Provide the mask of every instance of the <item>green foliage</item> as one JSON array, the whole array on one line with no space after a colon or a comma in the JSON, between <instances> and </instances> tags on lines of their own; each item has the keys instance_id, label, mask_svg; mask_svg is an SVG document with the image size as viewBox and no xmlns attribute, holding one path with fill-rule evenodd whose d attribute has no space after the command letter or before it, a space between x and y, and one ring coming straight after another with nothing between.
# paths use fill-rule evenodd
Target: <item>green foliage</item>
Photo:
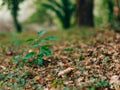
<instances>
[{"instance_id":1,"label":"green foliage","mask_svg":"<svg viewBox=\"0 0 120 90\"><path fill-rule=\"evenodd\" d=\"M63 83L63 82L62 78L58 78L54 80L53 83L55 86L60 85L64 84Z\"/></svg>"},{"instance_id":2,"label":"green foliage","mask_svg":"<svg viewBox=\"0 0 120 90\"><path fill-rule=\"evenodd\" d=\"M27 53L24 57L24 59L32 58L34 56L35 52L31 52Z\"/></svg>"},{"instance_id":3,"label":"green foliage","mask_svg":"<svg viewBox=\"0 0 120 90\"><path fill-rule=\"evenodd\" d=\"M63 50L68 51L73 51L73 48L69 47L67 47Z\"/></svg>"},{"instance_id":4,"label":"green foliage","mask_svg":"<svg viewBox=\"0 0 120 90\"><path fill-rule=\"evenodd\" d=\"M48 24L52 24L53 19L52 19L51 15L48 14L48 9L46 9L46 8L42 6L42 4L44 0L34 0L33 3L35 7L35 12L24 22L27 23L35 23L42 24L46 23L46 20ZM45 1L46 1L47 0L45 0ZM41 17L42 17L42 18L41 19Z\"/></svg>"},{"instance_id":5,"label":"green foliage","mask_svg":"<svg viewBox=\"0 0 120 90\"><path fill-rule=\"evenodd\" d=\"M78 59L81 61L84 60L85 56L86 55L81 54Z\"/></svg>"},{"instance_id":6,"label":"green foliage","mask_svg":"<svg viewBox=\"0 0 120 90\"><path fill-rule=\"evenodd\" d=\"M112 1L110 0L95 0L95 9L94 7L95 11L94 15L95 13L94 18L96 27L101 26L101 25L104 26L104 24L106 28L106 24L108 24L112 19L113 18L112 15L111 8L107 5L109 5L108 2ZM111 14L111 15L110 16L110 14Z\"/></svg>"},{"instance_id":7,"label":"green foliage","mask_svg":"<svg viewBox=\"0 0 120 90\"><path fill-rule=\"evenodd\" d=\"M32 49L36 48L39 50L37 51L32 51L26 52L26 50L25 50L20 54L15 57L14 57L13 61L17 63L18 61L19 63L21 59L23 63L24 62L29 63L29 59L32 59L32 63L36 64L37 65L42 65L43 63L43 58L44 56L48 56L51 55L52 52L49 47L51 46L47 44L44 44L48 41L52 40L56 40L56 37L52 36L48 36L43 38L42 36L47 32L44 30L40 30L37 34L39 35L35 38L30 38L27 40L25 41L29 43L30 43L30 48ZM26 53L24 56L23 53Z\"/></svg>"},{"instance_id":8,"label":"green foliage","mask_svg":"<svg viewBox=\"0 0 120 90\"><path fill-rule=\"evenodd\" d=\"M69 88L68 87L64 87L64 89L62 90L69 90Z\"/></svg>"},{"instance_id":9,"label":"green foliage","mask_svg":"<svg viewBox=\"0 0 120 90\"><path fill-rule=\"evenodd\" d=\"M18 62L20 57L19 55L18 55L14 57L13 60L14 62Z\"/></svg>"},{"instance_id":10,"label":"green foliage","mask_svg":"<svg viewBox=\"0 0 120 90\"><path fill-rule=\"evenodd\" d=\"M1 89L4 85L4 87L11 87L12 89L13 90L21 90L22 86L23 88L27 82L26 78L30 77L29 76L28 72L30 71L23 69L22 70L19 68L14 68L16 69L10 68L12 69L8 72L4 74L5 73L0 74L0 79L3 79L0 81L0 85ZM14 71L11 71L12 70Z\"/></svg>"},{"instance_id":11,"label":"green foliage","mask_svg":"<svg viewBox=\"0 0 120 90\"><path fill-rule=\"evenodd\" d=\"M104 58L102 62L107 62L111 59L107 56L105 57Z\"/></svg>"},{"instance_id":12,"label":"green foliage","mask_svg":"<svg viewBox=\"0 0 120 90\"><path fill-rule=\"evenodd\" d=\"M24 1L25 0L3 0L2 6L3 5L5 5L6 4L8 8L9 9L13 10L13 3L17 5L18 4ZM18 6L16 9L19 10ZM15 11L10 11L13 12Z\"/></svg>"},{"instance_id":13,"label":"green foliage","mask_svg":"<svg viewBox=\"0 0 120 90\"><path fill-rule=\"evenodd\" d=\"M73 14L73 13L75 10L75 4L72 4L74 3L69 0L61 0L61 2L56 0L49 0L51 1L47 0L47 3L43 3L43 6L47 8L48 9L49 9L54 12L60 21L64 29L65 28L66 29L70 27L71 23L71 18Z\"/></svg>"},{"instance_id":14,"label":"green foliage","mask_svg":"<svg viewBox=\"0 0 120 90\"><path fill-rule=\"evenodd\" d=\"M88 89L90 90L95 90L95 88L93 87L91 88Z\"/></svg>"},{"instance_id":15,"label":"green foliage","mask_svg":"<svg viewBox=\"0 0 120 90\"><path fill-rule=\"evenodd\" d=\"M20 3L24 1L25 0L3 0L3 5L6 5L10 11L13 18L13 19L17 32L21 32L22 30L21 24L19 23L17 18L18 16L18 12Z\"/></svg>"},{"instance_id":16,"label":"green foliage","mask_svg":"<svg viewBox=\"0 0 120 90\"><path fill-rule=\"evenodd\" d=\"M114 4L113 0L103 0L103 5L102 3L103 9L105 6L108 10L108 22L110 22L111 23L113 19L113 12Z\"/></svg>"},{"instance_id":17,"label":"green foliage","mask_svg":"<svg viewBox=\"0 0 120 90\"><path fill-rule=\"evenodd\" d=\"M95 86L98 87L105 87L109 85L109 81L107 80L98 80L100 81L96 82Z\"/></svg>"},{"instance_id":18,"label":"green foliage","mask_svg":"<svg viewBox=\"0 0 120 90\"><path fill-rule=\"evenodd\" d=\"M42 36L43 35L47 32L44 30L40 30L38 33L38 35Z\"/></svg>"}]
</instances>

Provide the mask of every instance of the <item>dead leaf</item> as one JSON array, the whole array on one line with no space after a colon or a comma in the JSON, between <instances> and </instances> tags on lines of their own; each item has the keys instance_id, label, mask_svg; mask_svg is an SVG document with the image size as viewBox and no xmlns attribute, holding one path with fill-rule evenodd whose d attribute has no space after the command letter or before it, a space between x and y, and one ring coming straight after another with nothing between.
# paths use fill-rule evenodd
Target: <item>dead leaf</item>
<instances>
[{"instance_id":1,"label":"dead leaf","mask_svg":"<svg viewBox=\"0 0 120 90\"><path fill-rule=\"evenodd\" d=\"M68 67L70 68L64 69L66 70L61 71L58 73L58 77L59 77L66 74L70 73L74 68Z\"/></svg>"},{"instance_id":2,"label":"dead leaf","mask_svg":"<svg viewBox=\"0 0 120 90\"><path fill-rule=\"evenodd\" d=\"M120 80L119 79L120 77L116 75L115 75L111 77L110 84L111 88L115 88L116 90L120 90L119 87L120 89Z\"/></svg>"},{"instance_id":3,"label":"dead leaf","mask_svg":"<svg viewBox=\"0 0 120 90\"><path fill-rule=\"evenodd\" d=\"M4 71L6 68L5 66L0 66L0 69L1 67Z\"/></svg>"},{"instance_id":4,"label":"dead leaf","mask_svg":"<svg viewBox=\"0 0 120 90\"><path fill-rule=\"evenodd\" d=\"M34 79L39 80L42 78L39 76L35 76Z\"/></svg>"},{"instance_id":5,"label":"dead leaf","mask_svg":"<svg viewBox=\"0 0 120 90\"><path fill-rule=\"evenodd\" d=\"M111 77L110 84L118 83L118 81L120 85L120 83L119 76L115 75Z\"/></svg>"}]
</instances>

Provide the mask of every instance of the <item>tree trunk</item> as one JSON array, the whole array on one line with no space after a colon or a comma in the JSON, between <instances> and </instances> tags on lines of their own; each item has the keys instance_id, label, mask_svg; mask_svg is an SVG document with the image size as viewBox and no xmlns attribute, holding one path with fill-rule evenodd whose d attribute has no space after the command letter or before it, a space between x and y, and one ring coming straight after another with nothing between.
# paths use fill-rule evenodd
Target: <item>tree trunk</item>
<instances>
[{"instance_id":1,"label":"tree trunk","mask_svg":"<svg viewBox=\"0 0 120 90\"><path fill-rule=\"evenodd\" d=\"M13 19L15 27L18 33L19 31L19 33L22 32L22 28L20 23L19 22L17 18L18 14L19 6L18 7L19 3L18 2L14 0L12 3L13 3L13 7L11 11L11 12Z\"/></svg>"},{"instance_id":2,"label":"tree trunk","mask_svg":"<svg viewBox=\"0 0 120 90\"><path fill-rule=\"evenodd\" d=\"M68 7L65 7L64 10L64 15L65 13L63 23L64 25L62 26L66 29L68 29L70 27L71 15Z\"/></svg>"},{"instance_id":3,"label":"tree trunk","mask_svg":"<svg viewBox=\"0 0 120 90\"><path fill-rule=\"evenodd\" d=\"M94 0L76 0L77 8L76 12L77 11L76 15L77 13L76 20L78 25L89 26L94 26L94 18L93 14L94 4Z\"/></svg>"},{"instance_id":4,"label":"tree trunk","mask_svg":"<svg viewBox=\"0 0 120 90\"><path fill-rule=\"evenodd\" d=\"M111 24L112 23L114 15L113 17L113 11L114 5L112 1L113 0L108 0L107 2L109 11L108 16L109 14L108 19L108 20Z\"/></svg>"},{"instance_id":5,"label":"tree trunk","mask_svg":"<svg viewBox=\"0 0 120 90\"><path fill-rule=\"evenodd\" d=\"M120 0L117 0L117 5L119 10L118 11L118 20L120 23Z\"/></svg>"},{"instance_id":6,"label":"tree trunk","mask_svg":"<svg viewBox=\"0 0 120 90\"><path fill-rule=\"evenodd\" d=\"M13 15L13 19L15 27L18 33L22 32L22 28L19 22L18 21L17 17L14 17Z\"/></svg>"}]
</instances>

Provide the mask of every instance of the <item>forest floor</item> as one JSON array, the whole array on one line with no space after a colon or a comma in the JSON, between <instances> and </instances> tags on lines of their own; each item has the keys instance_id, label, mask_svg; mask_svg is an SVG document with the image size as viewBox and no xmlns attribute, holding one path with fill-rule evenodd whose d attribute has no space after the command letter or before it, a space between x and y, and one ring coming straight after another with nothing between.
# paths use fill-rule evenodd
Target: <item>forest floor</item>
<instances>
[{"instance_id":1,"label":"forest floor","mask_svg":"<svg viewBox=\"0 0 120 90\"><path fill-rule=\"evenodd\" d=\"M43 38L50 35L53 35L57 37L57 40L53 41L49 40L45 43L51 47L49 47L52 52L50 56L45 56L50 53L49 49L46 49L45 53L47 54L42 57L42 63L39 65L35 64L33 58L35 58L37 53L39 52L38 48L34 48L28 47L32 44L28 42L25 41L32 41L37 36L36 32L24 32L21 34L14 34L16 33L7 34L1 33L0 36L0 86L0 90L120 90L120 34L109 30L103 30L81 29L83 30L55 31L47 32L43 37ZM28 57L25 62L22 57L25 57L24 56ZM33 52L36 52L34 56ZM27 40L27 38L31 39Z\"/></svg>"}]
</instances>

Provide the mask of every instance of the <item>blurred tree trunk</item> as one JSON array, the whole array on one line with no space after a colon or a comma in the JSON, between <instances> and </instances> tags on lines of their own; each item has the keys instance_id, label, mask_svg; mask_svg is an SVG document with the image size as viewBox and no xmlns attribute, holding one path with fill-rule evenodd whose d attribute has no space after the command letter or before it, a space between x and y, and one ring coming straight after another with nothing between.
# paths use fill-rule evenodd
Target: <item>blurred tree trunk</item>
<instances>
[{"instance_id":1,"label":"blurred tree trunk","mask_svg":"<svg viewBox=\"0 0 120 90\"><path fill-rule=\"evenodd\" d=\"M115 8L114 6L114 13L116 13L116 17L114 23L113 22L113 27L115 31L115 32L119 32L120 34L120 0L115 0L116 2L117 7Z\"/></svg>"},{"instance_id":2,"label":"blurred tree trunk","mask_svg":"<svg viewBox=\"0 0 120 90\"><path fill-rule=\"evenodd\" d=\"M22 28L20 23L19 23L16 15L11 16L13 17L14 24L17 31L18 32L22 32Z\"/></svg>"},{"instance_id":3,"label":"blurred tree trunk","mask_svg":"<svg viewBox=\"0 0 120 90\"><path fill-rule=\"evenodd\" d=\"M77 8L76 7L76 12L77 16L76 14L76 20L78 25L89 26L94 26L94 18L93 14L94 4L94 0L76 0Z\"/></svg>"},{"instance_id":4,"label":"blurred tree trunk","mask_svg":"<svg viewBox=\"0 0 120 90\"><path fill-rule=\"evenodd\" d=\"M107 2L108 3L109 12L111 12L112 13L113 12L113 19L112 22L110 22L111 23L112 28L114 29L115 32L119 32L120 33L120 0L114 0L114 1L113 0L109 0ZM112 5L112 4L114 4ZM112 8L114 8L112 9ZM111 12L111 11L113 11ZM114 6L115 5L115 6ZM110 13L109 13L110 14ZM110 16L110 15L109 16ZM110 18L109 18L110 19Z\"/></svg>"},{"instance_id":5,"label":"blurred tree trunk","mask_svg":"<svg viewBox=\"0 0 120 90\"><path fill-rule=\"evenodd\" d=\"M118 20L120 23L120 0L117 0L117 5L119 10L118 11Z\"/></svg>"},{"instance_id":6,"label":"blurred tree trunk","mask_svg":"<svg viewBox=\"0 0 120 90\"><path fill-rule=\"evenodd\" d=\"M17 31L18 32L22 32L22 28L20 23L19 22L17 18L18 16L19 4L17 1L13 0L12 5L13 3L13 6L11 12L13 19L15 27Z\"/></svg>"},{"instance_id":7,"label":"blurred tree trunk","mask_svg":"<svg viewBox=\"0 0 120 90\"><path fill-rule=\"evenodd\" d=\"M10 11L12 16L15 27L17 31L18 32L22 32L22 27L17 18L18 16L19 7L20 3L24 1L25 0L3 0L2 5L7 5L7 7Z\"/></svg>"},{"instance_id":8,"label":"blurred tree trunk","mask_svg":"<svg viewBox=\"0 0 120 90\"><path fill-rule=\"evenodd\" d=\"M109 15L108 17L108 21L111 23L113 20L113 16L114 18L113 12L114 4L112 0L107 0L108 7L109 11L108 15Z\"/></svg>"}]
</instances>

